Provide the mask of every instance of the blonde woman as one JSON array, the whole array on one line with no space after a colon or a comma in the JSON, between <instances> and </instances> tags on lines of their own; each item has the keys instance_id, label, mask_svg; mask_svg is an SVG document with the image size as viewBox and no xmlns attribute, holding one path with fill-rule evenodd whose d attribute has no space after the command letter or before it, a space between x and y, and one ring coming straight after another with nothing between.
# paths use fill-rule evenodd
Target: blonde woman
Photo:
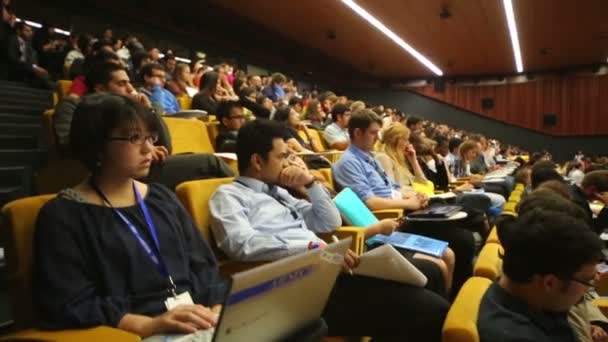
<instances>
[{"instance_id":1,"label":"blonde woman","mask_svg":"<svg viewBox=\"0 0 608 342\"><path fill-rule=\"evenodd\" d=\"M419 165L416 157L416 153L409 141L410 130L401 123L393 123L383 132L381 149L375 156L382 166L388 176L398 183L401 187L402 191L408 192L413 192L415 196L419 196L421 201L428 202L428 198L425 195L415 192L412 187L413 182L427 183L427 181ZM417 254L413 257L432 260L437 263L444 274L448 291L451 289L454 266L454 254L452 250L448 248L443 256L441 260L421 254ZM413 174L410 170L414 170Z\"/></svg>"},{"instance_id":2,"label":"blonde woman","mask_svg":"<svg viewBox=\"0 0 608 342\"><path fill-rule=\"evenodd\" d=\"M428 182L418 162L415 149L409 142L410 134L410 130L403 124L396 122L390 125L383 133L380 150L375 156L382 166L388 175L404 189L411 190L413 182L418 182L424 184Z\"/></svg>"}]
</instances>

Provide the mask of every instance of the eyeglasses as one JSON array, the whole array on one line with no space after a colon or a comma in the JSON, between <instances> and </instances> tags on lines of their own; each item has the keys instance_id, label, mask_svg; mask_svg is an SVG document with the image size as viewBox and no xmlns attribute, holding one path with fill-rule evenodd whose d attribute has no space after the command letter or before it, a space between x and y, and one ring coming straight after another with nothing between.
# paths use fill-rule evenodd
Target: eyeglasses
<instances>
[{"instance_id":1,"label":"eyeglasses","mask_svg":"<svg viewBox=\"0 0 608 342\"><path fill-rule=\"evenodd\" d=\"M134 145L141 145L145 142L152 144L156 143L158 140L158 134L154 133L156 134L145 135L139 134L133 134L128 137L111 137L107 140L112 141L127 141Z\"/></svg>"},{"instance_id":2,"label":"eyeglasses","mask_svg":"<svg viewBox=\"0 0 608 342\"><path fill-rule=\"evenodd\" d=\"M587 281L581 280L573 277L569 277L568 280L573 281L588 287L591 288L595 288L596 286L596 278L591 279L593 280Z\"/></svg>"}]
</instances>

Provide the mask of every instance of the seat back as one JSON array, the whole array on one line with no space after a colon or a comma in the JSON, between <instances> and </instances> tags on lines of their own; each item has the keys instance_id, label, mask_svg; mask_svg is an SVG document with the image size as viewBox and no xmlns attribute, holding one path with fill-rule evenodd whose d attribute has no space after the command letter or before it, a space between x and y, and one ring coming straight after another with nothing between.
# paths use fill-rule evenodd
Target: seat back
<instances>
[{"instance_id":1,"label":"seat back","mask_svg":"<svg viewBox=\"0 0 608 342\"><path fill-rule=\"evenodd\" d=\"M192 98L188 96L179 96L181 97L177 97L178 102L181 110L191 110L192 100Z\"/></svg>"},{"instance_id":2,"label":"seat back","mask_svg":"<svg viewBox=\"0 0 608 342\"><path fill-rule=\"evenodd\" d=\"M232 183L233 177L227 177L225 178L215 178L200 180L190 181L179 184L176 188L176 193L181 202L192 217L197 227L203 236L209 243L214 248L216 243L212 243L212 238L210 228L210 221L209 200L212 195L220 185Z\"/></svg>"},{"instance_id":3,"label":"seat back","mask_svg":"<svg viewBox=\"0 0 608 342\"><path fill-rule=\"evenodd\" d=\"M452 305L445 319L442 331L442 342L480 342L477 326L479 307L483 296L492 282L488 279L476 277L470 277L462 287Z\"/></svg>"},{"instance_id":4,"label":"seat back","mask_svg":"<svg viewBox=\"0 0 608 342\"><path fill-rule=\"evenodd\" d=\"M330 168L320 168L322 169L318 169L318 170L323 176L326 180L328 185L329 185L331 190L335 190L334 186L334 182L332 174L332 169Z\"/></svg>"},{"instance_id":5,"label":"seat back","mask_svg":"<svg viewBox=\"0 0 608 342\"><path fill-rule=\"evenodd\" d=\"M72 85L72 81L70 80L59 80L58 83L58 87L60 92L59 95L59 99L62 99L69 95L69 91L70 91Z\"/></svg>"},{"instance_id":6,"label":"seat back","mask_svg":"<svg viewBox=\"0 0 608 342\"><path fill-rule=\"evenodd\" d=\"M2 227L0 231L0 238L5 249L7 265L7 282L10 298L14 299L11 304L16 328L22 328L30 326L33 322L34 316L31 287L32 281L33 245L33 239L35 224L39 211L43 205L57 195L51 194L20 199L6 204L2 209Z\"/></svg>"},{"instance_id":7,"label":"seat back","mask_svg":"<svg viewBox=\"0 0 608 342\"><path fill-rule=\"evenodd\" d=\"M317 130L309 128L308 131L311 137L312 138L320 142L322 149L322 150L317 152L323 152L327 150L326 143L322 140L321 136ZM307 133L302 130L298 130L298 134L306 143L310 145L310 142L307 135L305 134Z\"/></svg>"},{"instance_id":8,"label":"seat back","mask_svg":"<svg viewBox=\"0 0 608 342\"><path fill-rule=\"evenodd\" d=\"M477 260L474 267L474 276L483 277L493 281L497 279L502 273L502 260L500 256L503 252L501 245L494 243L486 243L482 248L480 252Z\"/></svg>"},{"instance_id":9,"label":"seat back","mask_svg":"<svg viewBox=\"0 0 608 342\"><path fill-rule=\"evenodd\" d=\"M172 154L195 153L214 153L214 151L204 123L196 119L173 118L167 117L162 117L167 126L171 137L172 149Z\"/></svg>"}]
</instances>

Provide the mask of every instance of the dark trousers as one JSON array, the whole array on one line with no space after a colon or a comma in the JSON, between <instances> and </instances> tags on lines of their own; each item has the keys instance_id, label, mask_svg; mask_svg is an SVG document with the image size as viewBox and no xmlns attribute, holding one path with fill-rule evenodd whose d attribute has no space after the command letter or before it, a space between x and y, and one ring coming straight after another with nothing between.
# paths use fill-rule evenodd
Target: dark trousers
<instances>
[{"instance_id":1,"label":"dark trousers","mask_svg":"<svg viewBox=\"0 0 608 342\"><path fill-rule=\"evenodd\" d=\"M162 184L174 191L176 186L183 182L193 180L213 178L231 177L235 175L234 171L222 160L212 154L181 154L169 156L161 163L155 163L150 170L149 175L146 180L148 182L153 182Z\"/></svg>"},{"instance_id":2,"label":"dark trousers","mask_svg":"<svg viewBox=\"0 0 608 342\"><path fill-rule=\"evenodd\" d=\"M473 260L475 252L475 241L472 232L468 230L446 222L436 223L417 223L408 225L407 232L429 237L449 242L449 247L454 251L455 257L455 264L452 291L452 297L456 294L467 279L472 276L473 266Z\"/></svg>"},{"instance_id":3,"label":"dark trousers","mask_svg":"<svg viewBox=\"0 0 608 342\"><path fill-rule=\"evenodd\" d=\"M442 326L450 304L441 296L429 290L374 278L341 274L337 280L324 311L323 316L329 328L329 336L373 336L375 341L423 341L428 342L441 341Z\"/></svg>"}]
</instances>

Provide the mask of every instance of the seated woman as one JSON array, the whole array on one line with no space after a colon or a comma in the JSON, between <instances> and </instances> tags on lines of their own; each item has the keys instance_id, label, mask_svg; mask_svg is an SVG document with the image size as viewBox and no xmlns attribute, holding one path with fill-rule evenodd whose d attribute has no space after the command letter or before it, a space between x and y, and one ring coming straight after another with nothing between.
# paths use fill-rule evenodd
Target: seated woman
<instances>
[{"instance_id":1,"label":"seated woman","mask_svg":"<svg viewBox=\"0 0 608 342\"><path fill-rule=\"evenodd\" d=\"M310 153L321 152L323 149L320 141L318 141L309 133L309 128L300 121L300 114L292 108L288 106L283 106L276 111L273 119L283 124L285 128L285 134L284 138L290 150L296 153ZM307 142L297 133L301 131L306 135L308 142Z\"/></svg>"},{"instance_id":2,"label":"seated woman","mask_svg":"<svg viewBox=\"0 0 608 342\"><path fill-rule=\"evenodd\" d=\"M238 101L238 97L230 95L228 91L221 87L220 75L214 71L209 71L203 74L200 85L200 91L193 97L192 104L192 109L204 110L211 115L215 115L219 101L228 100Z\"/></svg>"},{"instance_id":3,"label":"seated woman","mask_svg":"<svg viewBox=\"0 0 608 342\"><path fill-rule=\"evenodd\" d=\"M173 76L173 79L167 82L166 88L172 92L176 97L185 96L192 97L197 93L197 89L194 86L192 82L192 75L190 71L190 65L183 63L181 63L176 66Z\"/></svg>"},{"instance_id":4,"label":"seated woman","mask_svg":"<svg viewBox=\"0 0 608 342\"><path fill-rule=\"evenodd\" d=\"M308 104L305 110L304 117L306 120L310 121L312 127L319 130L324 130L331 122L331 118L324 112L320 101L316 100L311 100Z\"/></svg>"},{"instance_id":5,"label":"seated woman","mask_svg":"<svg viewBox=\"0 0 608 342\"><path fill-rule=\"evenodd\" d=\"M157 122L147 109L126 97L102 93L84 97L75 111L70 134L70 144L74 155L91 171L91 175L73 188L62 191L42 208L37 219L34 241L34 273L33 290L39 326L45 329L59 329L82 328L104 325L120 328L143 337L159 334L188 333L215 326L219 310L227 289L218 271L217 263L209 246L203 239L186 211L168 189L156 184L147 185L136 180L148 175L152 159L153 144L158 138ZM166 305L166 299L188 293L191 300L177 307Z\"/></svg>"}]
</instances>

